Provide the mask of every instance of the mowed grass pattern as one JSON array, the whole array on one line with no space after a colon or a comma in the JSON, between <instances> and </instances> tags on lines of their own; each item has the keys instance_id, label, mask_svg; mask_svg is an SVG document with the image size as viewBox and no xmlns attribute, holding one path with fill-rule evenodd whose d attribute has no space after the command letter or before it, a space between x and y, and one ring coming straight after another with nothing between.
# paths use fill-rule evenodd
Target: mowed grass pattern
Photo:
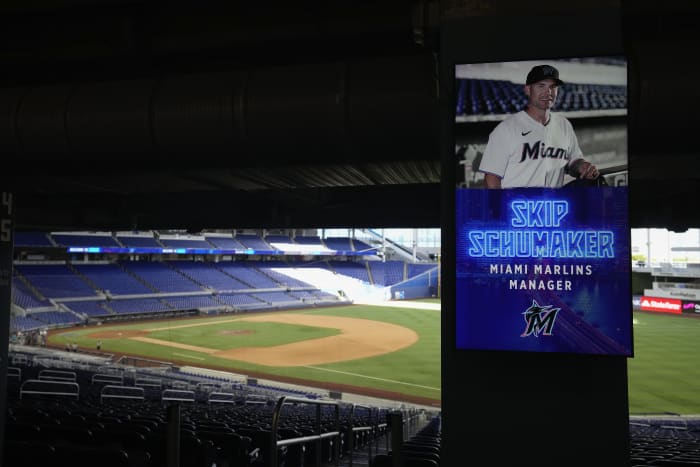
<instances>
[{"instance_id":1,"label":"mowed grass pattern","mask_svg":"<svg viewBox=\"0 0 700 467\"><path fill-rule=\"evenodd\" d=\"M104 351L145 355L153 359L186 361L195 366L210 366L236 372L256 372L264 374L380 389L411 396L440 400L440 366L441 344L439 311L354 305L355 306L299 311L295 313L350 317L390 322L412 329L420 335L418 343L399 351L375 357L310 367L271 367L231 361L188 350L181 350L125 339L102 339ZM656 313L634 312L634 357L628 359L629 409L631 415L657 413L700 414L700 319ZM177 327L187 322L175 319L167 323L147 321L117 326L123 330L151 329L157 327L171 327L150 335L159 339L218 349L234 348L238 346L257 346L276 345L331 335L338 331L331 329L275 323L230 321L246 315L225 315L215 318L197 319L197 323L211 322L210 326ZM96 327L70 329L50 337L50 343L62 346L66 343L75 342L86 348L94 348L97 340L87 336L102 329ZM225 334L251 330L255 333L237 335L235 340ZM115 325L103 329L116 330Z\"/></svg>"},{"instance_id":2,"label":"mowed grass pattern","mask_svg":"<svg viewBox=\"0 0 700 467\"><path fill-rule=\"evenodd\" d=\"M432 399L439 405L441 380L440 371L441 347L439 310L431 310L354 305L310 310L295 310L291 313L346 317L388 322L414 330L420 337L415 344L400 350L375 357L311 366L284 367L264 366L212 356L203 352L167 347L156 344L118 338L102 339L102 351L141 355L157 360L186 362L194 366L209 367L241 373L247 372L268 375L271 379L275 376L363 387L393 392L400 395ZM236 319L252 315L240 314L190 320L144 321L121 325L75 328L50 336L50 344L62 346L74 342L84 348L95 348L97 339L89 335L102 331L122 331L162 329L150 333L149 337L219 350L240 347L279 345L338 334L336 329L267 322L250 322ZM182 326L194 323L198 326Z\"/></svg>"},{"instance_id":3,"label":"mowed grass pattern","mask_svg":"<svg viewBox=\"0 0 700 467\"><path fill-rule=\"evenodd\" d=\"M337 330L330 328L323 328L282 323L274 323L243 321L239 319L231 322L222 321L218 324L195 326L178 327L178 325L158 331L151 332L148 337L166 341L175 342L221 350L255 346L264 347L287 344L309 339L316 339L333 335L340 334Z\"/></svg>"},{"instance_id":4,"label":"mowed grass pattern","mask_svg":"<svg viewBox=\"0 0 700 467\"><path fill-rule=\"evenodd\" d=\"M631 415L669 412L685 415L700 414L700 319L688 317L656 313L634 312L634 357L628 360L629 410Z\"/></svg>"}]
</instances>

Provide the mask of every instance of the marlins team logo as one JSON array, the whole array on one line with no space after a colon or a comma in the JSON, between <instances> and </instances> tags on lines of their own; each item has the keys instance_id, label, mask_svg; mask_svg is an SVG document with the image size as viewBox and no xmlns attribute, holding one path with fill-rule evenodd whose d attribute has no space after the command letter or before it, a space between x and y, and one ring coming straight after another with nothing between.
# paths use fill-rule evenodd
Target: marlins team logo
<instances>
[{"instance_id":1,"label":"marlins team logo","mask_svg":"<svg viewBox=\"0 0 700 467\"><path fill-rule=\"evenodd\" d=\"M539 337L540 333L543 335L548 336L552 335L552 331L554 326L557 315L561 308L553 308L551 305L541 306L533 299L532 305L527 310L522 313L526 322L526 326L525 330L521 335L521 337L526 337L532 335Z\"/></svg>"}]
</instances>

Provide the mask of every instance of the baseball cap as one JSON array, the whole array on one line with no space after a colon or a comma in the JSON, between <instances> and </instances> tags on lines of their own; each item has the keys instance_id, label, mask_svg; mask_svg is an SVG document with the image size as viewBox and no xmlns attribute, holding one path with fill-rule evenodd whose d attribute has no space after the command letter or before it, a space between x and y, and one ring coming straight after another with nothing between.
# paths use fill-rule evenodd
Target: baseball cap
<instances>
[{"instance_id":1,"label":"baseball cap","mask_svg":"<svg viewBox=\"0 0 700 467\"><path fill-rule=\"evenodd\" d=\"M526 80L527 85L543 80L547 79L551 79L555 81L558 85L562 85L563 81L559 79L559 74L558 70L554 67L550 65L539 65L533 67L528 74Z\"/></svg>"}]
</instances>

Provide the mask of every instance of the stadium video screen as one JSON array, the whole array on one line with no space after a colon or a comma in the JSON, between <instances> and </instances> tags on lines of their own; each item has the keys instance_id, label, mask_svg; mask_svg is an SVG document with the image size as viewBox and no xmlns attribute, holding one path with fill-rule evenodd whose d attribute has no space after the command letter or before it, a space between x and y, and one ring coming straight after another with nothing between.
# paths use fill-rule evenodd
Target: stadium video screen
<instances>
[{"instance_id":1,"label":"stadium video screen","mask_svg":"<svg viewBox=\"0 0 700 467\"><path fill-rule=\"evenodd\" d=\"M457 349L547 352L632 356L631 255L628 217L627 122L627 63L625 57L610 56L486 63L455 64L455 165L458 169L455 193L456 275L455 279L456 343Z\"/></svg>"}]
</instances>

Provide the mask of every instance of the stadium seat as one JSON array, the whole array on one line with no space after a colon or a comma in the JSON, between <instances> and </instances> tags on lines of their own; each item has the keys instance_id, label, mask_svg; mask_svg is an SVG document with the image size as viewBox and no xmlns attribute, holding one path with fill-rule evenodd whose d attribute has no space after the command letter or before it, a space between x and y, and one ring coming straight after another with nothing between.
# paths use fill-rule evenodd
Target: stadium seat
<instances>
[{"instance_id":1,"label":"stadium seat","mask_svg":"<svg viewBox=\"0 0 700 467\"><path fill-rule=\"evenodd\" d=\"M29 440L6 439L4 441L2 466L7 467L16 467L43 466L54 465L56 461L56 449L48 443L29 439Z\"/></svg>"}]
</instances>

